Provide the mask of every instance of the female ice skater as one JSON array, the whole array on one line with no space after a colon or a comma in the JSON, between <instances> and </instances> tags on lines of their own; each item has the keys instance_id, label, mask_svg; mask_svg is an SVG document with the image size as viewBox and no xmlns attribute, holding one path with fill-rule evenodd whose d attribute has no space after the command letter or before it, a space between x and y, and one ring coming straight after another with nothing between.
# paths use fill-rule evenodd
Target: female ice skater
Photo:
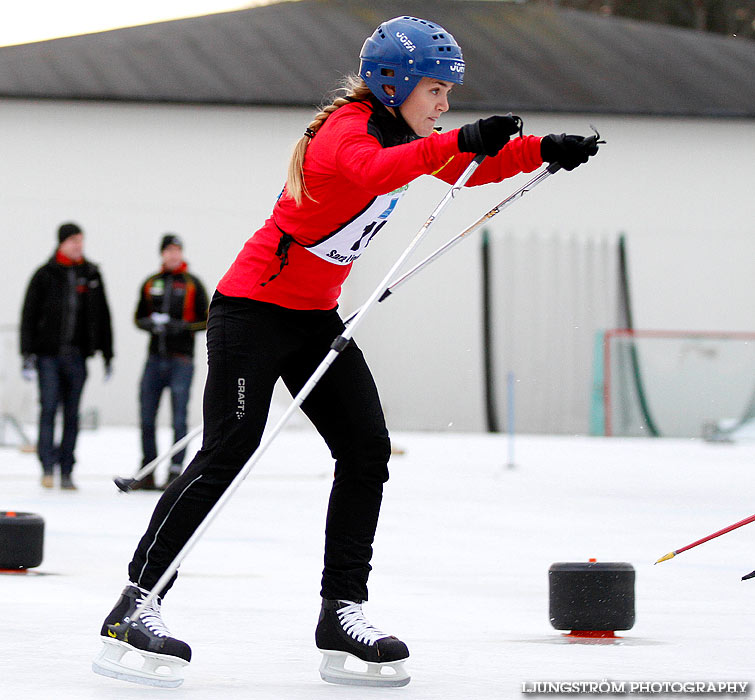
<instances>
[{"instance_id":1,"label":"female ice skater","mask_svg":"<svg viewBox=\"0 0 755 700\"><path fill-rule=\"evenodd\" d=\"M467 184L493 183L554 161L571 170L597 152L597 138L571 135L522 136L519 117L493 116L441 134L434 131L438 120L449 108L448 97L453 85L462 83L465 66L460 48L450 33L433 22L406 16L385 21L363 44L359 76L351 77L340 96L313 118L294 149L286 184L268 220L247 242L219 284L211 304L207 330L209 368L204 396L204 430L202 447L181 476L163 493L128 568L129 582L100 630L106 648L94 663L96 673L156 685L179 685L181 667L191 660L190 645L171 636L162 620L158 598L134 621L133 614L259 444L278 377L295 396L329 351L330 343L345 329L336 309L342 285L355 262L386 223L411 181L427 173L453 184L477 153L488 155ZM404 642L375 628L363 615L373 544L390 453L389 437L375 384L359 348L352 340L301 406L324 439L336 462L326 521L321 609L314 637L324 656L320 671L326 682L375 685L404 685L410 681L402 663L410 655ZM137 672L120 662L127 650L140 652L146 664ZM349 654L367 663L367 671L351 671L343 666ZM159 593L164 597L176 576Z\"/></svg>"}]
</instances>

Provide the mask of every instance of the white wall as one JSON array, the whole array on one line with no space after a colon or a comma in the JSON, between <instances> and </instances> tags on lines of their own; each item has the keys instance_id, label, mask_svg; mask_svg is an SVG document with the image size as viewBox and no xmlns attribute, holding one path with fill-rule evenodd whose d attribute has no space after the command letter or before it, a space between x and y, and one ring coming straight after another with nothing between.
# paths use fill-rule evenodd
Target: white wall
<instances>
[{"instance_id":1,"label":"white wall","mask_svg":"<svg viewBox=\"0 0 755 700\"><path fill-rule=\"evenodd\" d=\"M110 385L102 385L100 360L93 361L84 405L97 407L106 423L135 423L137 415L137 386L148 339L131 324L139 282L158 266L157 246L162 232L175 230L185 238L188 263L211 290L245 240L265 218L282 186L289 151L312 113L306 109L238 108L10 100L0 102L3 160L0 169L0 229L6 255L0 325L16 324L28 277L53 251L57 226L64 220L76 220L85 230L87 256L101 265L115 320L116 372ZM646 328L752 330L755 324L752 272L755 249L751 207L755 137L752 121L664 119L522 114L528 133L585 132L593 122L608 142L596 160L572 173L559 173L494 220L489 227L497 235L520 234L613 236L623 230L628 236L636 326ZM375 371L392 428L483 429L478 243L466 241L411 282L367 318L356 336ZM447 189L446 184L424 177L413 185L399 212L358 263L341 300L346 313L363 301ZM447 209L421 252L425 254L478 217L529 177L519 176L509 182L468 190ZM198 338L198 375L192 400L192 424L200 420L203 338ZM449 129L479 115L451 113L444 120ZM30 389L11 386L14 397ZM517 302L527 314L526 298Z\"/></svg>"}]
</instances>

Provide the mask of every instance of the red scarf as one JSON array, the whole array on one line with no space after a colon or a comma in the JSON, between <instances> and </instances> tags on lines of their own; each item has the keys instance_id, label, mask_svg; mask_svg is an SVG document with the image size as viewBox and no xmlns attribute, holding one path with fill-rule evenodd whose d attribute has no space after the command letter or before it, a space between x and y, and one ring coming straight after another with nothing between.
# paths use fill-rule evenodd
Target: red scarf
<instances>
[{"instance_id":1,"label":"red scarf","mask_svg":"<svg viewBox=\"0 0 755 700\"><path fill-rule=\"evenodd\" d=\"M83 264L85 262L83 256L80 260L76 261L69 258L60 252L60 250L56 250L55 261L62 266L69 267Z\"/></svg>"},{"instance_id":2,"label":"red scarf","mask_svg":"<svg viewBox=\"0 0 755 700\"><path fill-rule=\"evenodd\" d=\"M172 270L168 270L163 264L162 268L162 273L179 274L187 271L188 267L186 262L184 261L177 267Z\"/></svg>"}]
</instances>

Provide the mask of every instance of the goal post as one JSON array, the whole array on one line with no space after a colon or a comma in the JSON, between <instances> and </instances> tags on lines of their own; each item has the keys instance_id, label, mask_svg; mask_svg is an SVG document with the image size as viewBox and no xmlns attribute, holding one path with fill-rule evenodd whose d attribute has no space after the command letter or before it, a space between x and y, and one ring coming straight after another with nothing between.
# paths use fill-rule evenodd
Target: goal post
<instances>
[{"instance_id":1,"label":"goal post","mask_svg":"<svg viewBox=\"0 0 755 700\"><path fill-rule=\"evenodd\" d=\"M603 352L596 352L594 374L603 394L594 400L593 413L599 413L602 420L593 421L593 425L602 425L604 435L627 436L704 437L727 435L755 418L755 333L738 332L640 330L618 328L602 332L602 337L596 345ZM602 406L595 407L599 399Z\"/></svg>"},{"instance_id":2,"label":"goal post","mask_svg":"<svg viewBox=\"0 0 755 700\"><path fill-rule=\"evenodd\" d=\"M18 327L10 324L0 324L0 446L17 446L26 451L33 451L35 444L24 426L34 418L36 388L21 378L21 358L19 352Z\"/></svg>"}]
</instances>

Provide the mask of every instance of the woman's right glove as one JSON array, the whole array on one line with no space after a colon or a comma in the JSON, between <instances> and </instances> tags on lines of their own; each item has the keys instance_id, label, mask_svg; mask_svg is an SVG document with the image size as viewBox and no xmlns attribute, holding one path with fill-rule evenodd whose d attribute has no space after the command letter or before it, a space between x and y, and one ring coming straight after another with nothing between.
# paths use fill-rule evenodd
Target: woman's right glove
<instances>
[{"instance_id":1,"label":"woman's right glove","mask_svg":"<svg viewBox=\"0 0 755 700\"><path fill-rule=\"evenodd\" d=\"M544 161L549 163L558 162L565 170L570 171L587 161L590 156L594 156L598 151L598 135L593 135L586 137L575 135L568 135L563 133L559 135L551 134L543 137L541 141L541 155Z\"/></svg>"},{"instance_id":2,"label":"woman's right glove","mask_svg":"<svg viewBox=\"0 0 755 700\"><path fill-rule=\"evenodd\" d=\"M489 156L495 156L509 142L511 135L522 132L522 121L520 117L509 114L505 116L494 116L465 125L460 128L458 135L458 145L460 152L466 152Z\"/></svg>"}]
</instances>

